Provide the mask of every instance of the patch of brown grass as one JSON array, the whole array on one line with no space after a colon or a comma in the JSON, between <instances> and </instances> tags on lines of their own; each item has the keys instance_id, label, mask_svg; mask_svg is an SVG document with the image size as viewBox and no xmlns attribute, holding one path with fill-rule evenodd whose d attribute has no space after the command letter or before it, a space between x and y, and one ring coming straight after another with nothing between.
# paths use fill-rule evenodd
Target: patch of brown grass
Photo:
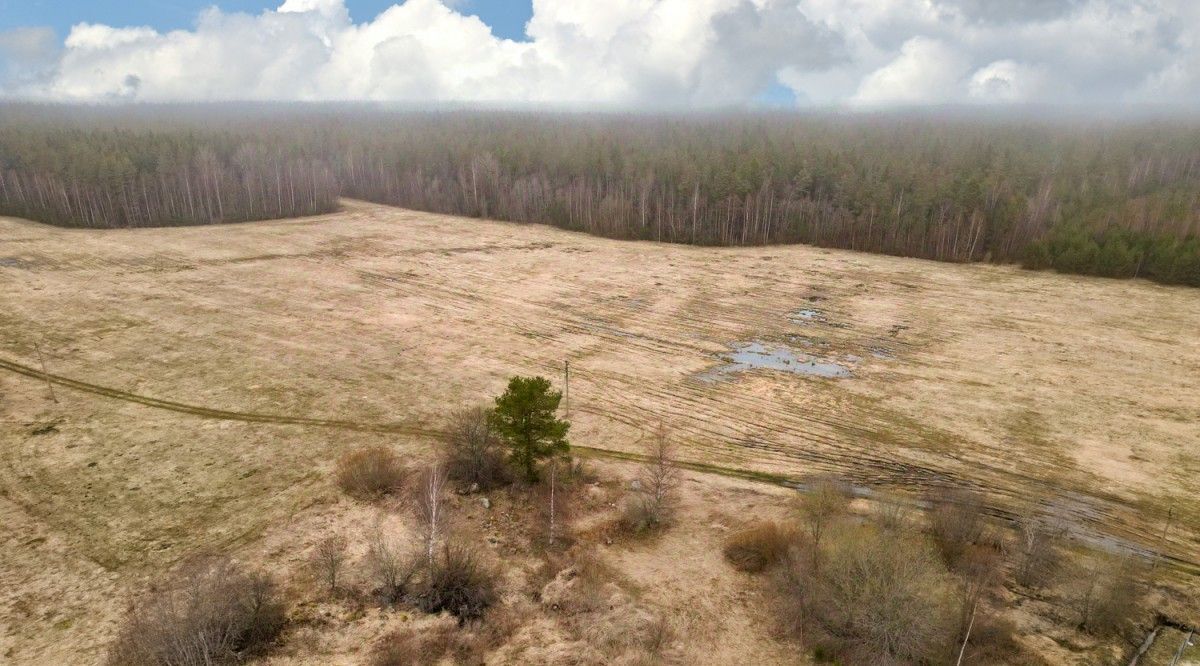
<instances>
[{"instance_id":1,"label":"patch of brown grass","mask_svg":"<svg viewBox=\"0 0 1200 666\"><path fill-rule=\"evenodd\" d=\"M364 500L376 499L383 495L398 491L403 485L405 478L405 472L398 456L391 448L384 446L373 446L359 449L346 454L338 462L336 476L339 487L350 496Z\"/></svg>"},{"instance_id":2,"label":"patch of brown grass","mask_svg":"<svg viewBox=\"0 0 1200 666\"><path fill-rule=\"evenodd\" d=\"M763 571L783 560L789 549L797 540L796 534L772 521L760 521L752 524L734 533L726 540L723 551L726 559L738 570L754 573Z\"/></svg>"}]
</instances>

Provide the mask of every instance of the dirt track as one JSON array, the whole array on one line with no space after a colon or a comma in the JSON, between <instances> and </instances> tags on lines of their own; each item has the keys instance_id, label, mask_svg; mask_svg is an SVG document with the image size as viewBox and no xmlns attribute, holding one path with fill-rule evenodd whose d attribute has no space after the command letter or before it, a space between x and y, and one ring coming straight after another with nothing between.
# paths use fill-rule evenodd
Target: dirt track
<instances>
[{"instance_id":1,"label":"dirt track","mask_svg":"<svg viewBox=\"0 0 1200 666\"><path fill-rule=\"evenodd\" d=\"M867 486L918 493L954 482L982 488L996 507L1014 510L1030 500L1113 537L1156 547L1168 504L1175 515L1166 550L1182 560L1194 559L1200 485L1200 298L1195 290L1026 272L1007 267L951 265L800 247L713 249L611 241L549 229L452 218L349 202L343 213L318 218L205 228L116 231L70 231L0 219L0 340L1 394L0 497L28 529L111 572L151 571L195 549L245 540L307 505L325 482L322 470L344 446L390 440L423 451L445 407L487 399L511 373L540 373L559 379L563 359L571 359L572 437L580 445L620 452L635 452L642 432L662 420L677 434L689 462L788 478L833 470ZM762 341L849 367L852 377L830 380L764 369L705 380L734 342ZM80 391L61 391L54 405L39 374L34 344L41 344L49 372ZM31 570L0 573L2 583L28 579Z\"/></svg>"}]
</instances>

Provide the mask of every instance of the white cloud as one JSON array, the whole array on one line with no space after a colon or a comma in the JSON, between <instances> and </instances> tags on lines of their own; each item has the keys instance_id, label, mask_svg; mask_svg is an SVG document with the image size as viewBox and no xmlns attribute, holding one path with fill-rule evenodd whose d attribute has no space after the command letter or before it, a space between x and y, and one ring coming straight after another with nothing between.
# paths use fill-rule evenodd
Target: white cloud
<instances>
[{"instance_id":1,"label":"white cloud","mask_svg":"<svg viewBox=\"0 0 1200 666\"><path fill-rule=\"evenodd\" d=\"M1000 60L992 63L972 73L968 86L969 97L974 100L1013 103L1034 102L1048 93L1047 86L1048 77L1043 70L1009 60Z\"/></svg>"},{"instance_id":2,"label":"white cloud","mask_svg":"<svg viewBox=\"0 0 1200 666\"><path fill-rule=\"evenodd\" d=\"M810 104L881 104L1055 102L1200 101L1200 3L1187 0L717 0L535 0L526 42L501 39L453 0L406 0L365 23L353 24L342 0L286 0L278 9L255 15L205 10L192 29L161 33L148 28L80 24L59 44L44 30L0 32L0 95L53 100L373 100L575 104L707 106L746 103L778 80Z\"/></svg>"},{"instance_id":3,"label":"white cloud","mask_svg":"<svg viewBox=\"0 0 1200 666\"><path fill-rule=\"evenodd\" d=\"M963 76L969 69L969 61L954 49L936 40L923 37L914 37L904 43L895 59L865 77L851 101L858 104L871 105L898 104L912 104L955 101L959 96L958 87Z\"/></svg>"}]
</instances>

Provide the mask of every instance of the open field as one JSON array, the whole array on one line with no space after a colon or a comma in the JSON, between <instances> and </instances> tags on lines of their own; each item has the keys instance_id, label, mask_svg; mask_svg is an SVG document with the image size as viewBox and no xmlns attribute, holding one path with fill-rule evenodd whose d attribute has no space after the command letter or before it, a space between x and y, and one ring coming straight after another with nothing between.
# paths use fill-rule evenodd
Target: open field
<instances>
[{"instance_id":1,"label":"open field","mask_svg":"<svg viewBox=\"0 0 1200 666\"><path fill-rule=\"evenodd\" d=\"M484 401L514 373L560 376L569 358L572 442L597 449L630 453L661 419L677 434L686 460L724 470L798 478L814 472L838 472L863 486L914 493L955 482L984 490L998 513L1036 501L1072 520L1091 543L1159 548L1169 507L1172 516L1164 549L1181 572L1197 568L1200 549L1200 299L1194 289L1030 272L1008 267L945 264L799 246L721 249L606 240L547 228L462 219L347 201L344 211L322 217L215 227L102 231L65 230L0 218L0 525L0 656L49 664L73 654L99 655L95 637L110 634L128 585L201 549L257 547L328 509L330 462L349 445L388 442L427 452L445 407ZM745 368L769 360L780 369ZM39 374L43 360L53 388Z\"/></svg>"}]
</instances>

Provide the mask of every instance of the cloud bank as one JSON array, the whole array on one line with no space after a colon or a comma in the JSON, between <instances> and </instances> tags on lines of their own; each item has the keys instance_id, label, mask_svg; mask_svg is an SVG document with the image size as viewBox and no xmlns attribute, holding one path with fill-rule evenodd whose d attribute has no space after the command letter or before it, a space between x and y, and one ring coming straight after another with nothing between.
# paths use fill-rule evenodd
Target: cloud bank
<instances>
[{"instance_id":1,"label":"cloud bank","mask_svg":"<svg viewBox=\"0 0 1200 666\"><path fill-rule=\"evenodd\" d=\"M0 97L58 101L361 100L634 107L716 107L750 103L772 86L786 86L801 104L874 106L979 103L1099 104L1156 103L1193 105L1200 101L1200 4L1190 0L604 0L534 0L526 41L499 39L482 21L440 0L407 0L362 23L353 23L342 0L287 0L276 9L256 15L223 12L214 6L199 15L193 28L162 33L149 28L78 24L61 43L46 29L26 28L0 33Z\"/></svg>"}]
</instances>

